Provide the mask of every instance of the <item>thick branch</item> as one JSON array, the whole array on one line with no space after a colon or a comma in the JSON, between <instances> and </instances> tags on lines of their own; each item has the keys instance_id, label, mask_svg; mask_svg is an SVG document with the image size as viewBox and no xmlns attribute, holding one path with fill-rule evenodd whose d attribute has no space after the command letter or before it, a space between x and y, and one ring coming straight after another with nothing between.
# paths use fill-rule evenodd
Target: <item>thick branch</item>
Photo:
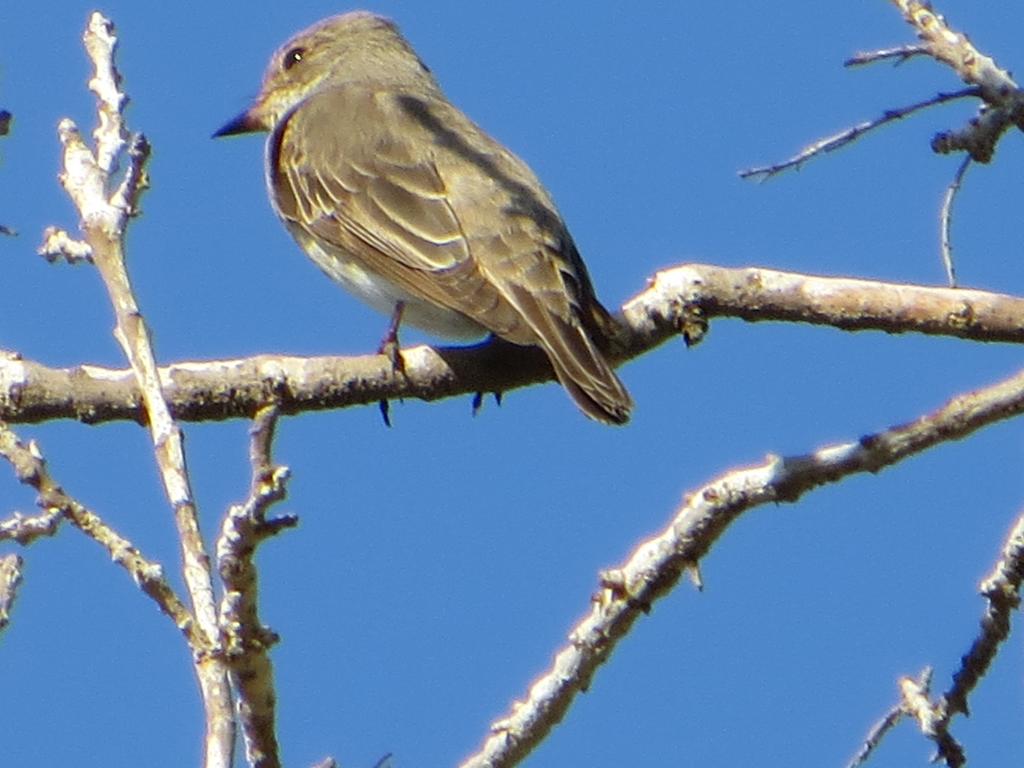
<instances>
[{"instance_id":1,"label":"thick branch","mask_svg":"<svg viewBox=\"0 0 1024 768\"><path fill-rule=\"evenodd\" d=\"M978 341L1024 343L1024 299L995 293L805 275L757 268L733 269L693 263L663 271L618 314L625 330L617 341L619 362L641 355L683 331L689 338L699 337L704 321L716 317L735 317L750 321L790 321L848 329L950 336ZM282 414L374 404L383 399L412 398L430 400L489 391L504 391L554 379L545 355L534 349L495 342L464 348L413 347L403 351L404 373L399 376L386 356L304 358L268 355L242 359L180 363L159 369L164 393L175 419L193 421L251 417L265 404L275 402ZM67 417L91 423L118 420L146 421L137 385L130 372L87 366L56 370L0 351L0 417L12 423L31 423Z\"/></svg>"}]
</instances>

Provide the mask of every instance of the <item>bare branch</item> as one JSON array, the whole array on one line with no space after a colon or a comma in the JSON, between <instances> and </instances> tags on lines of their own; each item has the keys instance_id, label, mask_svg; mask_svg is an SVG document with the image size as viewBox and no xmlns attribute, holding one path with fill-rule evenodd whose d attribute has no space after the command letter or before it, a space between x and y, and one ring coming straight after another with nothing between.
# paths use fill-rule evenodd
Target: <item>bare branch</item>
<instances>
[{"instance_id":1,"label":"bare branch","mask_svg":"<svg viewBox=\"0 0 1024 768\"><path fill-rule=\"evenodd\" d=\"M953 204L962 184L963 179L973 159L969 156L963 160L946 191L940 213L941 250L948 284L951 288L956 287L956 276L953 258L953 249L951 235L952 216Z\"/></svg>"},{"instance_id":2,"label":"bare branch","mask_svg":"<svg viewBox=\"0 0 1024 768\"><path fill-rule=\"evenodd\" d=\"M982 98L991 105L1011 105L1018 102L1021 95L1017 85L1008 71L999 67L992 58L985 56L973 45L965 34L950 27L943 16L935 11L930 2L919 0L891 0L907 21L916 31L929 56L951 67L965 83L978 86L982 89Z\"/></svg>"},{"instance_id":3,"label":"bare branch","mask_svg":"<svg viewBox=\"0 0 1024 768\"><path fill-rule=\"evenodd\" d=\"M912 58L923 55L927 55L928 51L924 45L903 45L890 48L858 53L844 62L845 67L863 66L891 59L896 59L895 63L897 66Z\"/></svg>"},{"instance_id":4,"label":"bare branch","mask_svg":"<svg viewBox=\"0 0 1024 768\"><path fill-rule=\"evenodd\" d=\"M763 504L797 501L804 493L822 485L838 482L855 473L879 471L941 442L965 437L985 425L1024 411L1024 371L1001 383L955 398L936 411L914 421L859 440L830 446L809 454L785 458L771 456L763 465L726 473L687 496L682 507L660 534L640 544L623 565L601 574L600 589L590 612L570 633L569 644L557 653L550 668L533 683L523 700L517 701L506 716L492 725L490 735L477 753L465 761L460 768L509 768L524 758L559 722L578 693L586 689L599 666L609 659L620 638L627 634L634 622L675 586L681 576L708 552L713 544L741 514Z\"/></svg>"},{"instance_id":5,"label":"bare branch","mask_svg":"<svg viewBox=\"0 0 1024 768\"><path fill-rule=\"evenodd\" d=\"M67 231L56 227L50 226L45 229L43 235L43 241L37 249L37 254L52 263L61 259L70 263L85 262L92 263L92 250L88 243L70 236Z\"/></svg>"},{"instance_id":6,"label":"bare branch","mask_svg":"<svg viewBox=\"0 0 1024 768\"><path fill-rule=\"evenodd\" d=\"M70 496L52 479L41 453L34 441L27 444L21 442L5 423L0 422L0 454L11 464L19 481L35 489L38 494L37 504L45 512L37 519L37 527L41 528L50 524L50 516L55 513L67 518L72 524L103 547L108 553L112 561L126 570L143 592L155 601L160 608L191 643L196 642L193 618L164 577L162 566L144 557L129 540L119 534L96 514Z\"/></svg>"},{"instance_id":7,"label":"bare branch","mask_svg":"<svg viewBox=\"0 0 1024 768\"><path fill-rule=\"evenodd\" d=\"M936 743L938 751L933 761L942 760L951 768L959 768L967 762L962 747L948 732L948 720L943 716L941 705L933 704L930 699L930 687L932 675L932 668L926 668L917 679L905 677L900 680L901 706L905 713L917 720L922 733Z\"/></svg>"},{"instance_id":8,"label":"bare branch","mask_svg":"<svg viewBox=\"0 0 1024 768\"><path fill-rule=\"evenodd\" d=\"M987 671L1001 644L1008 638L1010 631L1010 615L1021 605L1020 590L1024 574L1024 513L1017 518L1005 544L1001 558L991 573L981 584L980 591L989 603L981 623L981 631L968 652L962 657L960 669L954 674L952 687L944 694L942 711L946 721L958 713L968 714L967 697Z\"/></svg>"},{"instance_id":9,"label":"bare branch","mask_svg":"<svg viewBox=\"0 0 1024 768\"><path fill-rule=\"evenodd\" d=\"M932 139L931 149L941 154L963 151L974 161L986 163L992 159L998 141L1013 125L1024 131L1024 93L1007 72L973 46L965 34L951 28L926 0L890 0L917 32L921 43L858 54L847 61L846 66L862 65L892 58L901 63L912 56L927 55L952 68L969 87L953 93L942 93L923 102L887 112L874 120L861 123L832 136L817 141L784 162L740 171L742 178L756 177L763 180L789 169L798 168L810 159L846 146L873 129L927 107L966 97L978 97L983 101L979 114L962 129L941 132ZM955 285L950 229L952 204L967 167L967 162L959 168L954 181L947 189L941 213L942 256L950 286Z\"/></svg>"},{"instance_id":10,"label":"bare branch","mask_svg":"<svg viewBox=\"0 0 1024 768\"><path fill-rule=\"evenodd\" d=\"M735 317L750 321L780 321L827 325L849 331L878 330L890 333L918 333L992 342L1024 343L1024 299L987 292L814 276L758 268L732 269L694 263L662 271L650 280L648 288L629 301L617 316L623 328L617 358L622 361L641 355L683 332L692 340L696 329L713 317ZM537 350L499 342L472 347L448 348L413 347L402 350L403 375L397 375L386 355L308 358L266 355L243 359L178 363L159 370L163 390L175 418L189 421L250 418L267 402L276 402L282 415L378 403L382 399L419 398L424 400L509 390L554 378L546 357ZM86 365L56 370L0 350L0 417L12 423L31 423L65 417L91 423L126 419L145 424L146 414L132 373Z\"/></svg>"},{"instance_id":11,"label":"bare branch","mask_svg":"<svg viewBox=\"0 0 1024 768\"><path fill-rule=\"evenodd\" d=\"M893 729L906 714L901 706L895 706L877 723L870 730L861 749L848 764L848 768L858 768L868 760L880 744L885 735Z\"/></svg>"},{"instance_id":12,"label":"bare branch","mask_svg":"<svg viewBox=\"0 0 1024 768\"><path fill-rule=\"evenodd\" d=\"M1024 130L1024 94L1008 72L998 66L992 58L984 55L973 45L965 34L950 27L943 16L934 11L930 3L917 0L892 0L907 22L913 26L929 55L952 68L963 81L978 88L985 105L981 115L962 130L940 134L933 141L933 149L937 152L967 151L974 160L985 163L991 159L998 141L1008 128L1015 126Z\"/></svg>"},{"instance_id":13,"label":"bare branch","mask_svg":"<svg viewBox=\"0 0 1024 768\"><path fill-rule=\"evenodd\" d=\"M22 568L23 562L21 557L12 553L0 557L0 634L9 624L11 611L17 595L17 591L22 581Z\"/></svg>"},{"instance_id":14,"label":"bare branch","mask_svg":"<svg viewBox=\"0 0 1024 768\"><path fill-rule=\"evenodd\" d=\"M1007 116L999 110L985 108L978 117L971 120L966 127L960 130L940 132L932 139L931 147L934 152L941 154L949 154L962 151L966 152L970 158L978 162L987 163L992 159L997 142L1010 126Z\"/></svg>"},{"instance_id":15,"label":"bare branch","mask_svg":"<svg viewBox=\"0 0 1024 768\"><path fill-rule=\"evenodd\" d=\"M840 149L853 142L868 132L894 121L902 119L917 111L951 101L980 95L980 89L973 87L950 93L940 93L929 99L908 106L888 110L880 116L872 120L860 123L831 136L821 139L806 147L796 155L785 161L776 164L748 169L738 172L741 178L759 177L764 180L791 168L798 168L814 157Z\"/></svg>"},{"instance_id":16,"label":"bare branch","mask_svg":"<svg viewBox=\"0 0 1024 768\"><path fill-rule=\"evenodd\" d=\"M877 747L884 735L905 715L912 715L918 722L923 734L935 742L939 758L951 766L960 766L966 761L963 749L948 731L951 721L956 714L968 714L967 698L987 671L1002 644L1010 636L1010 614L1020 606L1020 589L1024 576L1024 514L1020 514L1008 536L1000 560L981 585L981 592L988 601L988 608L981 622L981 630L967 654L962 657L960 669L954 674L951 688L935 704L930 700L931 670L927 669L918 679L904 678L900 681L901 701L872 731L862 749L850 764L851 768L861 765Z\"/></svg>"},{"instance_id":17,"label":"bare branch","mask_svg":"<svg viewBox=\"0 0 1024 768\"><path fill-rule=\"evenodd\" d=\"M261 623L258 613L258 573L253 560L257 546L262 540L298 523L297 516L284 516L267 520L267 513L271 506L285 497L285 485L289 472L286 467L274 466L271 457L271 447L278 415L275 407L267 406L258 413L251 429L250 455L252 479L249 495L245 502L231 507L223 522L217 545L218 568L224 585L224 594L220 608L222 635L237 694L237 707L249 764L255 768L278 768L280 760L275 731L276 696L269 650L278 640L277 635Z\"/></svg>"},{"instance_id":18,"label":"bare branch","mask_svg":"<svg viewBox=\"0 0 1024 768\"><path fill-rule=\"evenodd\" d=\"M135 214L146 177L144 168L150 148L141 135L130 141L128 169L112 194L119 161L130 139L123 114L128 98L120 89L122 79L113 61L117 43L113 24L99 13L92 13L82 41L96 71L88 86L97 97L98 124L94 132L95 152L88 147L71 119L61 120L58 129L65 154L61 182L80 213L84 239L107 290L116 315L115 336L127 356L140 391L165 492L173 508L183 554L183 568L198 632L190 638L207 717L206 768L230 768L234 743L234 724L227 671L216 650L221 647L210 563L201 534L186 470L181 433L164 400L150 337L136 301L125 266L124 239L128 219Z\"/></svg>"},{"instance_id":19,"label":"bare branch","mask_svg":"<svg viewBox=\"0 0 1024 768\"><path fill-rule=\"evenodd\" d=\"M26 516L16 512L9 519L0 521L0 541L11 540L23 546L27 546L37 539L55 535L64 516L58 509L46 509L39 514Z\"/></svg>"}]
</instances>

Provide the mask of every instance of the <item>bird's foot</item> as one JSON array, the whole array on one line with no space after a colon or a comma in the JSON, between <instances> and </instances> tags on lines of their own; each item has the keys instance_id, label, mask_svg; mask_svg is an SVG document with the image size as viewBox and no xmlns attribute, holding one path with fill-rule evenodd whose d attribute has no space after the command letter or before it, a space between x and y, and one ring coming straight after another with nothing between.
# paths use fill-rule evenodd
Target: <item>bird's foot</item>
<instances>
[{"instance_id":1,"label":"bird's foot","mask_svg":"<svg viewBox=\"0 0 1024 768\"><path fill-rule=\"evenodd\" d=\"M404 302L397 302L391 317L388 329L378 348L378 354L386 355L391 363L393 372L404 373L404 361L401 352L398 334L404 310Z\"/></svg>"},{"instance_id":2,"label":"bird's foot","mask_svg":"<svg viewBox=\"0 0 1024 768\"><path fill-rule=\"evenodd\" d=\"M473 397L472 402L472 413L474 418L482 408L486 393L482 392L476 392ZM502 403L502 392L492 392L496 405L500 407Z\"/></svg>"},{"instance_id":3,"label":"bird's foot","mask_svg":"<svg viewBox=\"0 0 1024 768\"><path fill-rule=\"evenodd\" d=\"M391 364L392 373L404 375L405 370L399 342L398 333L404 309L404 302L396 302L387 331L378 348L378 353L387 356ZM382 398L379 402L379 407L385 426L391 427L390 412L390 404L387 398Z\"/></svg>"}]
</instances>

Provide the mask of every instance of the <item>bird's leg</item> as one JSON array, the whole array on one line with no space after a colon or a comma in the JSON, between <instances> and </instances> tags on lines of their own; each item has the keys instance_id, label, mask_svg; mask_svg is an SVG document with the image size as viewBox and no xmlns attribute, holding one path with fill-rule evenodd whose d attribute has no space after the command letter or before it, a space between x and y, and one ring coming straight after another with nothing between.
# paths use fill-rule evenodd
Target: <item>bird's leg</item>
<instances>
[{"instance_id":1,"label":"bird's leg","mask_svg":"<svg viewBox=\"0 0 1024 768\"><path fill-rule=\"evenodd\" d=\"M390 360L393 372L404 374L404 362L401 356L398 334L404 309L404 302L398 301L395 305L388 329L378 348L378 354L386 355ZM391 428L389 400L382 398L379 402L380 411L385 425Z\"/></svg>"},{"instance_id":2,"label":"bird's leg","mask_svg":"<svg viewBox=\"0 0 1024 768\"><path fill-rule=\"evenodd\" d=\"M398 301L395 305L390 321L388 329L378 348L378 354L387 355L392 364L393 372L404 372L404 362L401 356L398 334L405 306L404 301Z\"/></svg>"}]
</instances>

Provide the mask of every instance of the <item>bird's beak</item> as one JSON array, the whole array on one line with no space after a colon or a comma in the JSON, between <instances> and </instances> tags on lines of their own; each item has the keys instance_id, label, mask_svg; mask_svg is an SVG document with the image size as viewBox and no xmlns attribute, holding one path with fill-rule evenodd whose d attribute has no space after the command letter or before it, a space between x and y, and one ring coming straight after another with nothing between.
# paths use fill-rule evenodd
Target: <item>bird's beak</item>
<instances>
[{"instance_id":1,"label":"bird's beak","mask_svg":"<svg viewBox=\"0 0 1024 768\"><path fill-rule=\"evenodd\" d=\"M218 130L212 134L213 138L256 132L264 130L263 124L253 114L253 110L246 110L229 121Z\"/></svg>"}]
</instances>

